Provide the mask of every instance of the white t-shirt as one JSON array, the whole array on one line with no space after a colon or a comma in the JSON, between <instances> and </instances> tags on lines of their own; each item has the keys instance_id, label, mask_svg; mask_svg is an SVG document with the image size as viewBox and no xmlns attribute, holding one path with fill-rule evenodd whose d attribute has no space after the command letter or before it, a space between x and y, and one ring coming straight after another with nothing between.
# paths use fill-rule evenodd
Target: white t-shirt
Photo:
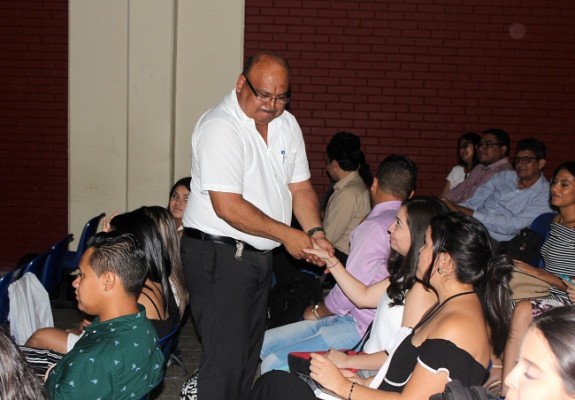
<instances>
[{"instance_id":1,"label":"white t-shirt","mask_svg":"<svg viewBox=\"0 0 575 400\"><path fill-rule=\"evenodd\" d=\"M446 178L446 180L450 182L450 188L448 189L452 189L458 185L465 180L466 175L465 172L464 167L460 165L455 165L452 169Z\"/></svg>"},{"instance_id":2,"label":"white t-shirt","mask_svg":"<svg viewBox=\"0 0 575 400\"><path fill-rule=\"evenodd\" d=\"M379 351L391 349L398 333L401 327L403 317L404 305L395 305L389 308L390 299L386 291L381 297L373 322L370 335L364 346L364 351L371 354Z\"/></svg>"},{"instance_id":3,"label":"white t-shirt","mask_svg":"<svg viewBox=\"0 0 575 400\"><path fill-rule=\"evenodd\" d=\"M215 191L241 194L245 199L271 218L289 225L292 217L292 197L287 184L305 181L310 178L309 168L301 129L293 115L285 111L268 125L268 141L267 145L256 129L254 120L246 116L239 106L234 89L223 101L202 116L195 127L192 137L191 193L183 217L184 226L198 229L210 234L226 236L241 240L261 250L271 250L280 244L267 238L250 235L235 229L217 216L212 206L208 191Z\"/></svg>"}]
</instances>

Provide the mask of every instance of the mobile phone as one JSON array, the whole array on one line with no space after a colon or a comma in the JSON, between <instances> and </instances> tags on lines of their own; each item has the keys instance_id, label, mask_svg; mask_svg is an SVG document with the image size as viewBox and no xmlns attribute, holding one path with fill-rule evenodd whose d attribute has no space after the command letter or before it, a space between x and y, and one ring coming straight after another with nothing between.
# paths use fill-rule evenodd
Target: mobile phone
<instances>
[{"instance_id":1,"label":"mobile phone","mask_svg":"<svg viewBox=\"0 0 575 400\"><path fill-rule=\"evenodd\" d=\"M568 276L564 274L559 274L559 277L566 282L572 285L575 285L575 283L572 278L573 277Z\"/></svg>"}]
</instances>

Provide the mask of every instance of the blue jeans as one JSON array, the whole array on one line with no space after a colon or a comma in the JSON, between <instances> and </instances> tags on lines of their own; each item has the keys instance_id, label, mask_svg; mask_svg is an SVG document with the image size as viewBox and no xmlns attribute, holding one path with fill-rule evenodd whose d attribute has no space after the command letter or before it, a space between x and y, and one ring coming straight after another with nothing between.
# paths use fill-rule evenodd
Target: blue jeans
<instances>
[{"instance_id":1,"label":"blue jeans","mask_svg":"<svg viewBox=\"0 0 575 400\"><path fill-rule=\"evenodd\" d=\"M289 352L299 351L303 352L324 351L331 349L349 349L355 346L361 338L357 330L354 318L350 315L342 316L331 316L318 320L306 320L271 329L265 332L264 341L260 355L261 361L261 374L272 370L288 370L287 357Z\"/></svg>"}]
</instances>

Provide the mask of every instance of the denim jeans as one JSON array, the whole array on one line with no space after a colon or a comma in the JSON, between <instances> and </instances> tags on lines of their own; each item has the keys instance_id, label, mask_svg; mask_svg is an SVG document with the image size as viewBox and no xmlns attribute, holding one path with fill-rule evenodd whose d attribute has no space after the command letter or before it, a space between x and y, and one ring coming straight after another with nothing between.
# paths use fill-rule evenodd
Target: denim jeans
<instances>
[{"instance_id":1,"label":"denim jeans","mask_svg":"<svg viewBox=\"0 0 575 400\"><path fill-rule=\"evenodd\" d=\"M322 351L332 349L349 349L355 346L361 338L357 330L354 318L350 315L342 316L331 316L318 320L306 320L271 329L265 332L264 341L260 355L261 361L261 374L272 370L288 370L287 357L289 352L299 351L303 352Z\"/></svg>"}]
</instances>

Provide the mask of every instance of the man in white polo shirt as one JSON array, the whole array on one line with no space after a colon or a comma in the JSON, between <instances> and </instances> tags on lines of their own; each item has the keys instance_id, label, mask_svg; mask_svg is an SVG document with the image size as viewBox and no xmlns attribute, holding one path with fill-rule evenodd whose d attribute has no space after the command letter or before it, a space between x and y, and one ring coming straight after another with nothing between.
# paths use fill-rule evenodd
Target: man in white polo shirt
<instances>
[{"instance_id":1,"label":"man in white polo shirt","mask_svg":"<svg viewBox=\"0 0 575 400\"><path fill-rule=\"evenodd\" d=\"M309 180L310 174L301 130L294 116L284 109L290 98L289 85L289 67L286 61L276 54L266 52L250 57L237 80L235 88L222 102L201 117L192 136L192 176L190 198L184 214L184 233L181 246L193 317L203 346L199 369L198 398L214 400L241 400L247 397L255 375L265 327L267 302L271 278L271 250L282 244L294 258L320 263L318 259L311 259L302 251L314 242L334 252L331 244L326 240L321 223L317 196ZM290 228L292 212L304 230Z\"/></svg>"}]
</instances>

